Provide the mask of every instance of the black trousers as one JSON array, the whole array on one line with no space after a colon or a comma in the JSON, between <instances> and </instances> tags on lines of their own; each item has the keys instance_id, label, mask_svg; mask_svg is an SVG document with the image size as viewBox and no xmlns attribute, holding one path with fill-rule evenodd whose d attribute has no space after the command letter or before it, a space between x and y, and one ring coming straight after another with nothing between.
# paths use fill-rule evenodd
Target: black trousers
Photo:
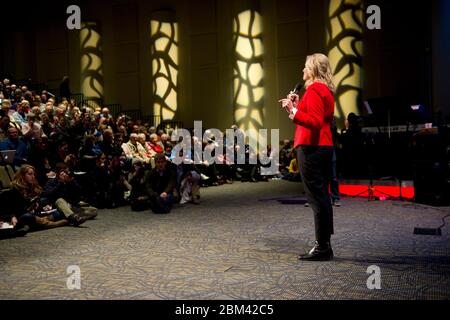
<instances>
[{"instance_id":1,"label":"black trousers","mask_svg":"<svg viewBox=\"0 0 450 320\"><path fill-rule=\"evenodd\" d=\"M332 175L332 165L333 147L311 146L298 146L296 150L299 164L299 167L306 193L307 199L314 213L315 233L316 239L320 244L330 240L330 236L334 233L333 222L333 212L329 190L329 185Z\"/></svg>"}]
</instances>

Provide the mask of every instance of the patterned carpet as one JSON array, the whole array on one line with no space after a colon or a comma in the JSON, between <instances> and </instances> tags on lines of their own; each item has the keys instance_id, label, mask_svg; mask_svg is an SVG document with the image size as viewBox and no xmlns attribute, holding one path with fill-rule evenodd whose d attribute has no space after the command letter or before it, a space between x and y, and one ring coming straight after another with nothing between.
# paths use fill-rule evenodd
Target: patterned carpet
<instances>
[{"instance_id":1,"label":"patterned carpet","mask_svg":"<svg viewBox=\"0 0 450 320\"><path fill-rule=\"evenodd\" d=\"M343 198L341 208L335 208L335 234L332 239L336 259L329 262L298 262L297 255L309 248L313 241L313 222L311 209L290 200L301 193L301 184L283 181L240 183L202 189L202 203L197 206L188 204L174 209L169 215L156 215L149 212L131 212L128 207L101 211L96 220L89 221L79 228L67 227L31 233L24 237L0 241L0 269L1 274L0 299L450 299L450 250L449 221L442 231L442 236L413 235L413 227L438 227L450 208L436 208L404 202L382 201L369 202L360 198ZM81 272L81 290L68 290L66 283L68 278L67 267L77 265ZM381 290L369 290L366 283L370 275L366 269L372 265L379 266L381 273Z\"/></svg>"}]
</instances>

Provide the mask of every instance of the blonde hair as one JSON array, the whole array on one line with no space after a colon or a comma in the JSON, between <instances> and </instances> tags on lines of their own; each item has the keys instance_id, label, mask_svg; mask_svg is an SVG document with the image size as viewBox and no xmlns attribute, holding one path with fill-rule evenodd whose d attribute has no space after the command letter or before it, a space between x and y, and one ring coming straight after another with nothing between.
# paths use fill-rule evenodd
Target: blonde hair
<instances>
[{"instance_id":1,"label":"blonde hair","mask_svg":"<svg viewBox=\"0 0 450 320\"><path fill-rule=\"evenodd\" d=\"M317 53L307 56L305 67L310 71L312 75L312 79L305 83L306 87L310 85L315 82L319 82L323 83L328 86L329 89L334 93L336 89L335 85L333 81L333 75L328 57L325 55L320 53Z\"/></svg>"},{"instance_id":2,"label":"blonde hair","mask_svg":"<svg viewBox=\"0 0 450 320\"><path fill-rule=\"evenodd\" d=\"M36 177L32 184L28 184L25 180L25 176L28 171L31 170L36 174L36 170L33 166L25 164L21 166L21 167L16 173L12 182L12 186L20 192L24 198L29 200L41 194L43 190L39 185Z\"/></svg>"}]
</instances>

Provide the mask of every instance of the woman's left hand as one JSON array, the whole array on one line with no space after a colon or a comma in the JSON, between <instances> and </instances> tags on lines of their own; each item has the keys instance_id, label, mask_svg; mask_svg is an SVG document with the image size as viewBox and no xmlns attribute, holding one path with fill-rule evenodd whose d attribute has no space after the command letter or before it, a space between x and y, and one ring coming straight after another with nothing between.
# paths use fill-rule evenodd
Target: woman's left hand
<instances>
[{"instance_id":1,"label":"woman's left hand","mask_svg":"<svg viewBox=\"0 0 450 320\"><path fill-rule=\"evenodd\" d=\"M280 101L277 101L282 103L282 107L287 111L285 112L291 113L293 108L293 104L292 100L288 98L286 98L279 100Z\"/></svg>"}]
</instances>

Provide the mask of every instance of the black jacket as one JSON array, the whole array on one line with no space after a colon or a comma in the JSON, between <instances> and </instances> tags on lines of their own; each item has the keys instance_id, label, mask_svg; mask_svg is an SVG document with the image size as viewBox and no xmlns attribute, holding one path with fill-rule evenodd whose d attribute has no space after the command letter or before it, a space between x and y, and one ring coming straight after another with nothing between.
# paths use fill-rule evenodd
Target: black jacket
<instances>
[{"instance_id":1,"label":"black jacket","mask_svg":"<svg viewBox=\"0 0 450 320\"><path fill-rule=\"evenodd\" d=\"M5 191L0 194L0 220L5 221L10 221L13 216L19 219L24 213L30 212L29 208L31 207L32 203L29 199L25 199L22 195L19 190L14 188ZM40 202L39 198L32 201L36 201ZM38 207L41 208L42 204Z\"/></svg>"},{"instance_id":2,"label":"black jacket","mask_svg":"<svg viewBox=\"0 0 450 320\"><path fill-rule=\"evenodd\" d=\"M150 197L160 196L159 195L164 192L168 193L172 193L176 187L176 171L171 163L167 161L167 165L165 171L161 174L156 168L146 173L144 180L145 186L145 190Z\"/></svg>"}]
</instances>

